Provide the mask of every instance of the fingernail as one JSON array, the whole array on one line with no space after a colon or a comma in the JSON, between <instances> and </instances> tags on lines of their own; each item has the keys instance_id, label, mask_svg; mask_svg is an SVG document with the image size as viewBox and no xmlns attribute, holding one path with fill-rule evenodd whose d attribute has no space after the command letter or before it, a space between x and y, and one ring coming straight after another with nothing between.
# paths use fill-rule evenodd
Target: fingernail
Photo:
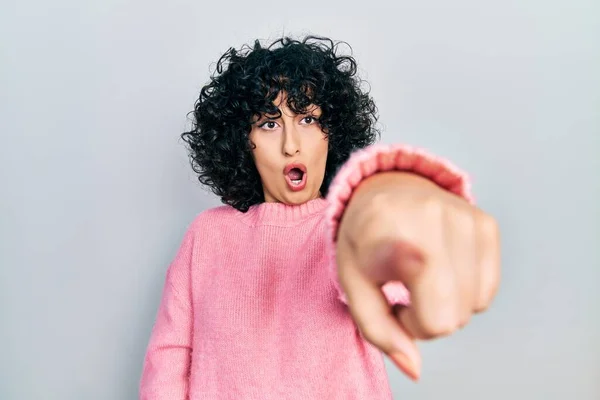
<instances>
[{"instance_id":1,"label":"fingernail","mask_svg":"<svg viewBox=\"0 0 600 400\"><path fill-rule=\"evenodd\" d=\"M390 354L390 357L395 364L399 368L410 378L414 381L418 381L420 376L420 371L418 371L416 367L412 361L404 354L400 352Z\"/></svg>"}]
</instances>

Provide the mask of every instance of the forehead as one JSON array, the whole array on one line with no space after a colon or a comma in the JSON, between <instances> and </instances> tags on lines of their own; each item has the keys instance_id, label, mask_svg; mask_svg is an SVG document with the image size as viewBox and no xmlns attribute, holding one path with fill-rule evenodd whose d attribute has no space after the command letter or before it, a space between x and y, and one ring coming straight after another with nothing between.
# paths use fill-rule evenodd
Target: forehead
<instances>
[{"instance_id":1,"label":"forehead","mask_svg":"<svg viewBox=\"0 0 600 400\"><path fill-rule=\"evenodd\" d=\"M280 91L275 99L273 100L272 104L276 107L282 112L288 114L295 114L290 108L288 104L288 96L287 92ZM317 104L311 103L306 107L305 112L315 112L320 111L321 108Z\"/></svg>"}]
</instances>

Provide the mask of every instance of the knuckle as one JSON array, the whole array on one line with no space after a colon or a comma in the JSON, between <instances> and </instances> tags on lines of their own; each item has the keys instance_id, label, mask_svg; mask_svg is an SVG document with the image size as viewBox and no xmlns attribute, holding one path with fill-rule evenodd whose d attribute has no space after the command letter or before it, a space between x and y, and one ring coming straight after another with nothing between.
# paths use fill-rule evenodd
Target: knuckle
<instances>
[{"instance_id":1,"label":"knuckle","mask_svg":"<svg viewBox=\"0 0 600 400\"><path fill-rule=\"evenodd\" d=\"M369 323L367 324L362 324L359 328L362 335L367 341L375 346L380 348L384 345L379 330L376 325L377 324Z\"/></svg>"},{"instance_id":2,"label":"knuckle","mask_svg":"<svg viewBox=\"0 0 600 400\"><path fill-rule=\"evenodd\" d=\"M456 225L461 233L463 238L471 242L475 241L477 232L477 228L475 220L469 213L463 213L457 216Z\"/></svg>"},{"instance_id":3,"label":"knuckle","mask_svg":"<svg viewBox=\"0 0 600 400\"><path fill-rule=\"evenodd\" d=\"M450 323L451 322L437 322L424 327L423 332L423 337L426 339L430 339L447 336L456 330L458 326L458 324L454 322Z\"/></svg>"},{"instance_id":4,"label":"knuckle","mask_svg":"<svg viewBox=\"0 0 600 400\"><path fill-rule=\"evenodd\" d=\"M449 279L443 279L447 276L437 276L435 280L429 284L431 289L430 295L438 305L444 312L444 314L453 314L453 310L458 309L458 305L459 297L457 292L457 288L454 283L454 282Z\"/></svg>"},{"instance_id":5,"label":"knuckle","mask_svg":"<svg viewBox=\"0 0 600 400\"><path fill-rule=\"evenodd\" d=\"M428 318L422 326L422 334L426 340L439 337L448 336L459 328L463 322L466 324L467 321L463 321L455 314L446 312L444 315L440 314L435 318Z\"/></svg>"},{"instance_id":6,"label":"knuckle","mask_svg":"<svg viewBox=\"0 0 600 400\"><path fill-rule=\"evenodd\" d=\"M471 319L471 317L472 315L470 311L469 313L465 313L460 319L457 324L457 328L459 329L463 329L466 325L468 325Z\"/></svg>"},{"instance_id":7,"label":"knuckle","mask_svg":"<svg viewBox=\"0 0 600 400\"><path fill-rule=\"evenodd\" d=\"M426 217L432 220L440 220L443 216L444 212L444 208L442 202L434 198L429 198L423 202L423 212L425 213Z\"/></svg>"},{"instance_id":8,"label":"knuckle","mask_svg":"<svg viewBox=\"0 0 600 400\"><path fill-rule=\"evenodd\" d=\"M375 340L376 333L376 329L372 323L364 323L359 325L359 328L362 334L366 339L370 341Z\"/></svg>"},{"instance_id":9,"label":"knuckle","mask_svg":"<svg viewBox=\"0 0 600 400\"><path fill-rule=\"evenodd\" d=\"M484 290L483 290L476 303L474 308L475 312L480 313L485 311L489 308L496 293L499 286L495 284Z\"/></svg>"},{"instance_id":10,"label":"knuckle","mask_svg":"<svg viewBox=\"0 0 600 400\"><path fill-rule=\"evenodd\" d=\"M488 214L483 213L479 218L480 224L480 229L488 239L493 240L497 240L499 237L499 227L496 219Z\"/></svg>"},{"instance_id":11,"label":"knuckle","mask_svg":"<svg viewBox=\"0 0 600 400\"><path fill-rule=\"evenodd\" d=\"M485 301L480 301L476 303L474 308L474 312L479 313L486 312L489 307L489 303Z\"/></svg>"}]
</instances>

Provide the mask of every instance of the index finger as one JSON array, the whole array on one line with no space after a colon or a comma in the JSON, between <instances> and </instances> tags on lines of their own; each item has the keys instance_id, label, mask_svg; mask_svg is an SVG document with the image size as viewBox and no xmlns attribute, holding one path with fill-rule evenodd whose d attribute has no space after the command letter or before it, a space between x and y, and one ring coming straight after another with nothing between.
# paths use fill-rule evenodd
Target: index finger
<instances>
[{"instance_id":1,"label":"index finger","mask_svg":"<svg viewBox=\"0 0 600 400\"><path fill-rule=\"evenodd\" d=\"M385 353L410 377L414 380L418 379L420 374L421 358L414 339L407 333L396 318L391 307L378 284L366 276L348 259L340 270L340 282L348 300L348 307L353 318L365 339Z\"/></svg>"}]
</instances>

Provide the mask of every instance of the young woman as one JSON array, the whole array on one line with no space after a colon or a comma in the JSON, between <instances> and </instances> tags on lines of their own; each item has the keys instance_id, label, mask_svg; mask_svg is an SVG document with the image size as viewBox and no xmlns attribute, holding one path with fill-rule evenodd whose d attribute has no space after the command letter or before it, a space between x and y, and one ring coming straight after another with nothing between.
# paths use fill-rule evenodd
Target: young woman
<instances>
[{"instance_id":1,"label":"young woman","mask_svg":"<svg viewBox=\"0 0 600 400\"><path fill-rule=\"evenodd\" d=\"M466 176L450 164L423 151L402 145L375 145L377 110L369 94L362 90L353 57L337 54L337 45L327 38L307 37L300 41L283 38L264 48L260 43L226 52L218 62L216 73L202 90L195 107L193 129L181 135L190 147L192 164L202 183L208 185L226 205L202 212L193 220L167 273L162 300L148 346L141 383L141 399L391 399L382 353L387 354L408 376L416 380L420 372L420 356L414 341L446 335L466 324L471 315L486 308L497 290L499 275L499 243L496 221L473 205Z\"/></svg>"}]
</instances>

